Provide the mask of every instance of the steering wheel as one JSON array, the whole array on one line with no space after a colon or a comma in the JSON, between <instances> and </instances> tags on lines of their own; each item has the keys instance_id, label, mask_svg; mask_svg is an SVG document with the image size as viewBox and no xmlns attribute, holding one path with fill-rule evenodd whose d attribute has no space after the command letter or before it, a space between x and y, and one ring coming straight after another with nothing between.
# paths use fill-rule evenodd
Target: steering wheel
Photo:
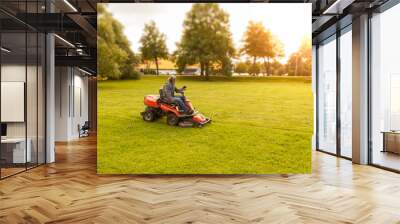
<instances>
[{"instance_id":1,"label":"steering wheel","mask_svg":"<svg viewBox=\"0 0 400 224\"><path fill-rule=\"evenodd\" d=\"M180 92L183 97L184 95L184 93L187 87L185 86L182 87Z\"/></svg>"}]
</instances>

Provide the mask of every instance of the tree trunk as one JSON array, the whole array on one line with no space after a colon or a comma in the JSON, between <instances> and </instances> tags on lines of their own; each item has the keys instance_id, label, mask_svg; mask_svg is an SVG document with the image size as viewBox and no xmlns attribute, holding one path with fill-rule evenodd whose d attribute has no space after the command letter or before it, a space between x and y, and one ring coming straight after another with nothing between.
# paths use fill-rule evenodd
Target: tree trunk
<instances>
[{"instance_id":1,"label":"tree trunk","mask_svg":"<svg viewBox=\"0 0 400 224\"><path fill-rule=\"evenodd\" d=\"M158 77L159 73L158 60L157 56L156 58L155 56L156 71L156 74Z\"/></svg>"},{"instance_id":2,"label":"tree trunk","mask_svg":"<svg viewBox=\"0 0 400 224\"><path fill-rule=\"evenodd\" d=\"M254 56L253 61L253 69L257 68L256 67L256 56ZM253 75L255 76L259 74L256 74L255 70L251 72L255 72L251 74L255 74Z\"/></svg>"},{"instance_id":3,"label":"tree trunk","mask_svg":"<svg viewBox=\"0 0 400 224\"><path fill-rule=\"evenodd\" d=\"M205 79L208 80L209 78L209 64L207 61L205 64Z\"/></svg>"},{"instance_id":4,"label":"tree trunk","mask_svg":"<svg viewBox=\"0 0 400 224\"><path fill-rule=\"evenodd\" d=\"M200 62L200 76L204 76L204 63Z\"/></svg>"},{"instance_id":5,"label":"tree trunk","mask_svg":"<svg viewBox=\"0 0 400 224\"><path fill-rule=\"evenodd\" d=\"M267 75L268 77L271 73L270 68L270 57L267 57Z\"/></svg>"},{"instance_id":6,"label":"tree trunk","mask_svg":"<svg viewBox=\"0 0 400 224\"><path fill-rule=\"evenodd\" d=\"M263 57L264 65L265 72L268 77L268 67L266 63L265 57Z\"/></svg>"}]
</instances>

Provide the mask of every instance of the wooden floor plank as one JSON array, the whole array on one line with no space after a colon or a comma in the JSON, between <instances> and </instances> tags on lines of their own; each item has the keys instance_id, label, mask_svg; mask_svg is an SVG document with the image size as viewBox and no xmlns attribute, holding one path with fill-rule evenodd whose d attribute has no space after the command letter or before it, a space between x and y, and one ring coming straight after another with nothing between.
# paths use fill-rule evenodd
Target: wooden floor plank
<instances>
[{"instance_id":1,"label":"wooden floor plank","mask_svg":"<svg viewBox=\"0 0 400 224\"><path fill-rule=\"evenodd\" d=\"M355 165L348 161L318 152L313 152L313 173L309 175L157 175L96 175L96 137L91 137L66 144L56 144L56 163L42 166L0 181L0 223L181 223L400 223L400 175L368 166Z\"/></svg>"}]
</instances>

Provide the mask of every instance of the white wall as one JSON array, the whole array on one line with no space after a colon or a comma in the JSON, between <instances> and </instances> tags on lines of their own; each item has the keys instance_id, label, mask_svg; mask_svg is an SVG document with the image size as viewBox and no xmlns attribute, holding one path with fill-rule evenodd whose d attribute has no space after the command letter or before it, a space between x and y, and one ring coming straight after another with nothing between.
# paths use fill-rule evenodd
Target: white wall
<instances>
[{"instance_id":1,"label":"white wall","mask_svg":"<svg viewBox=\"0 0 400 224\"><path fill-rule=\"evenodd\" d=\"M25 138L25 134L29 140L32 153L32 161L35 162L38 157L40 163L44 163L44 152L45 148L44 137L44 127L45 123L44 118L44 89L43 75L41 67L27 65L27 67L23 64L3 64L1 67L2 82L22 82L26 83L26 109L25 105L20 108L21 112L27 115L27 120L19 122L5 122L7 125L7 138ZM0 110L11 110L11 108L3 107ZM2 95L2 98L7 96Z\"/></svg>"},{"instance_id":2,"label":"white wall","mask_svg":"<svg viewBox=\"0 0 400 224\"><path fill-rule=\"evenodd\" d=\"M25 65L19 65L16 64L12 65L2 65L1 68L1 81L18 81L25 82L25 73L26 73L25 69L26 69ZM25 137L25 123L23 122L10 122L12 123L7 123L7 137ZM2 110L6 110L6 108L1 108Z\"/></svg>"},{"instance_id":3,"label":"white wall","mask_svg":"<svg viewBox=\"0 0 400 224\"><path fill-rule=\"evenodd\" d=\"M25 65L11 64L6 64L1 66L1 81L7 82L8 81L12 81L25 82L26 69ZM7 133L8 137L25 137L25 122L7 122ZM28 97L31 96L35 96L36 98L36 92L34 93L27 93ZM28 66L28 67L28 72L34 68ZM6 110L8 108L1 108L2 110ZM28 120L32 120L29 117L28 118Z\"/></svg>"},{"instance_id":4,"label":"white wall","mask_svg":"<svg viewBox=\"0 0 400 224\"><path fill-rule=\"evenodd\" d=\"M55 109L56 128L55 137L55 141L70 141L79 138L78 125L83 125L88 119L88 78L81 72L78 69L70 67L56 67L56 78Z\"/></svg>"},{"instance_id":5,"label":"white wall","mask_svg":"<svg viewBox=\"0 0 400 224\"><path fill-rule=\"evenodd\" d=\"M78 111L75 112L75 123L73 123L74 129L74 131L73 136L77 138L79 137L79 133L77 128L78 124L81 126L86 122L84 121L88 121L88 112L89 114L88 107L88 77L83 73L78 70L75 70L79 72L77 74L75 71L75 86L79 88L80 88L81 92L80 102L81 108L81 113Z\"/></svg>"},{"instance_id":6,"label":"white wall","mask_svg":"<svg viewBox=\"0 0 400 224\"><path fill-rule=\"evenodd\" d=\"M65 67L56 67L55 70L55 141L68 141L68 131L69 127L68 123L69 111L69 98L68 94L69 90L70 80L69 68Z\"/></svg>"}]
</instances>

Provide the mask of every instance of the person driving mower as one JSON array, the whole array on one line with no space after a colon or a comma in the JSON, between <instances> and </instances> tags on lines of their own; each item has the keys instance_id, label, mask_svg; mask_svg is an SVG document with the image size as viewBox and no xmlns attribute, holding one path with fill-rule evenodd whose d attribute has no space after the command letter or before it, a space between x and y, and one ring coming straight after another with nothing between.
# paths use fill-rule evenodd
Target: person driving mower
<instances>
[{"instance_id":1,"label":"person driving mower","mask_svg":"<svg viewBox=\"0 0 400 224\"><path fill-rule=\"evenodd\" d=\"M169 103L173 103L177 104L180 111L178 111L187 114L192 114L194 111L188 107L185 103L185 101L186 101L184 96L175 96L175 92L178 93L182 93L186 88L186 86L181 87L183 88L178 89L175 85L176 81L176 76L174 75L170 75L172 76L169 76L166 82L162 88L163 95L159 97L161 97Z\"/></svg>"},{"instance_id":2,"label":"person driving mower","mask_svg":"<svg viewBox=\"0 0 400 224\"><path fill-rule=\"evenodd\" d=\"M167 116L167 124L171 126L190 127L201 127L206 124L211 122L211 119L206 117L202 114L195 110L193 104L185 96L186 87L184 86L179 89L175 87L176 76L170 76L165 84L159 90L159 95L150 94L145 96L144 99L145 110L140 113L143 119L144 120L150 122L154 121L164 116ZM175 96L175 93L179 93L183 96Z\"/></svg>"}]
</instances>

